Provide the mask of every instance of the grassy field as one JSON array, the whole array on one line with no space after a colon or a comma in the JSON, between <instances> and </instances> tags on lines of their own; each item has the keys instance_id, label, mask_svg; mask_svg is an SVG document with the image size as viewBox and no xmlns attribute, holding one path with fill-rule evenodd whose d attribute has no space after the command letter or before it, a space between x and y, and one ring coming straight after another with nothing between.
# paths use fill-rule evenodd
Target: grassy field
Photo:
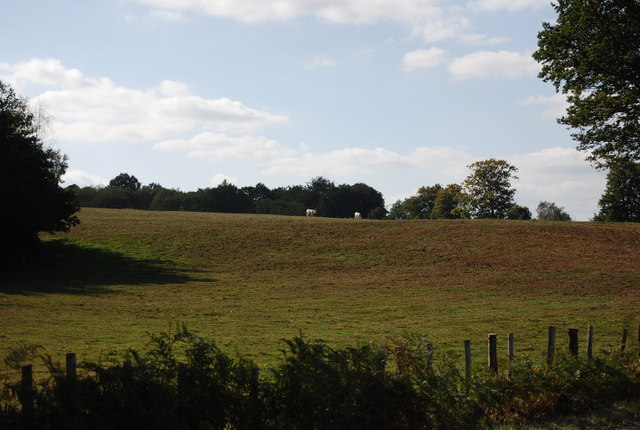
<instances>
[{"instance_id":1,"label":"grassy field","mask_svg":"<svg viewBox=\"0 0 640 430\"><path fill-rule=\"evenodd\" d=\"M69 233L45 237L47 264L33 272L0 273L0 355L22 341L44 345L54 355L72 351L92 361L111 349L140 348L148 341L147 332L167 331L177 323L186 323L190 329L217 342L225 351L236 351L266 365L276 358L283 339L302 333L310 339L323 339L336 346L354 345L372 340L380 343L408 334L426 336L438 350L461 350L464 339L472 339L477 357L485 355L486 334L498 333L502 349L508 332L516 333L516 351L539 357L545 349L547 326L557 325L559 346L566 346L565 329L595 326L596 350L618 343L623 325L632 329L636 340L640 297L640 225L524 221L456 220L387 221L199 213L85 209L80 212L82 224Z\"/></svg>"}]
</instances>

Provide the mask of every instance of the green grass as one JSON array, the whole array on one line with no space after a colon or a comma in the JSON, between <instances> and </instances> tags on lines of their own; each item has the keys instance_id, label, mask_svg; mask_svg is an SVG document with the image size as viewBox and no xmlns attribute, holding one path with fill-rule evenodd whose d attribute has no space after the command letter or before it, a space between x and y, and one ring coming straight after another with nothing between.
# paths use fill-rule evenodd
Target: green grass
<instances>
[{"instance_id":1,"label":"green grass","mask_svg":"<svg viewBox=\"0 0 640 430\"><path fill-rule=\"evenodd\" d=\"M502 352L508 332L516 333L516 350L538 357L545 350L547 326L557 325L559 346L564 347L566 328L595 326L596 349L616 347L623 325L633 329L632 339L637 339L640 274L640 225L469 220L387 221L199 213L85 209L80 212L82 224L67 234L44 236L47 262L35 271L0 274L0 354L21 341L44 345L54 355L72 351L92 361L113 348L141 347L148 339L147 332L169 331L170 324L186 323L190 329L217 342L224 350L236 351L263 364L272 363L285 339L302 332L309 339L323 339L338 347L372 341L383 343L408 333L428 335L437 350L452 349L461 352L464 339L472 339L477 364L484 358L487 332L498 333Z\"/></svg>"}]
</instances>

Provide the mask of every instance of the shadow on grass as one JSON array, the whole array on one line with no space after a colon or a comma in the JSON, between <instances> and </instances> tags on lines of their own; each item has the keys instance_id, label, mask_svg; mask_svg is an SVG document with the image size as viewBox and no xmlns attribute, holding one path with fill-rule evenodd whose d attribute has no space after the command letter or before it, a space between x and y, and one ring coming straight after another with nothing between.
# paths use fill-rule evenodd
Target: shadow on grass
<instances>
[{"instance_id":1,"label":"shadow on grass","mask_svg":"<svg viewBox=\"0 0 640 430\"><path fill-rule=\"evenodd\" d=\"M212 279L195 278L193 274L198 272L191 269L187 271L172 267L170 262L158 259L137 259L104 249L79 246L64 240L52 240L43 242L43 261L36 267L18 271L0 272L0 292L11 294L59 293L92 295L112 292L112 287L117 285L180 284L191 282L214 282Z\"/></svg>"}]
</instances>

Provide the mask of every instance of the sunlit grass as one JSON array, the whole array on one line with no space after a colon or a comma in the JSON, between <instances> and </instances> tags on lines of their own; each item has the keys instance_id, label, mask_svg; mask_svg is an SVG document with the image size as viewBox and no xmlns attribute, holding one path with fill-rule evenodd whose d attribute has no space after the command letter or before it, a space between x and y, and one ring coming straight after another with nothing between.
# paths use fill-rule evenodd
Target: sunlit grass
<instances>
[{"instance_id":1,"label":"sunlit grass","mask_svg":"<svg viewBox=\"0 0 640 430\"><path fill-rule=\"evenodd\" d=\"M48 262L34 272L0 274L0 352L20 341L41 344L54 354L73 351L93 360L113 348L139 347L147 341L147 332L167 331L171 324L182 323L226 349L235 350L262 363L271 362L282 346L281 340L303 332L307 338L326 340L337 347L370 341L382 342L409 333L429 335L437 349L461 350L464 339L472 339L476 363L481 363L485 354L486 333L498 333L503 351L508 332L516 333L516 351L538 356L545 350L548 325L559 326L558 345L564 347L566 328L596 326L596 349L616 347L623 325L637 330L640 276L640 225L612 224L496 221L390 221L119 210L82 209L82 224L66 235L45 236Z\"/></svg>"}]
</instances>

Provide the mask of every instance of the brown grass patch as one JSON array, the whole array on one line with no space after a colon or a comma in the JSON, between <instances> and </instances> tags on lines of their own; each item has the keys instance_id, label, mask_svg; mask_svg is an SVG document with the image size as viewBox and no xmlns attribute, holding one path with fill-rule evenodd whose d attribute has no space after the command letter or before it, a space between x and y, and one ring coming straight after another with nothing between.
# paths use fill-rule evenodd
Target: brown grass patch
<instances>
[{"instance_id":1,"label":"brown grass patch","mask_svg":"<svg viewBox=\"0 0 640 430\"><path fill-rule=\"evenodd\" d=\"M0 319L3 350L19 341L39 343L56 353L74 351L92 358L111 348L138 347L147 340L145 332L167 331L171 323L180 322L225 346L268 362L281 345L280 339L302 333L340 346L372 340L381 342L408 332L428 335L441 347L460 349L464 338L482 345L488 332L516 333L519 351L542 352L548 324L561 328L595 326L599 348L615 344L623 324L637 329L640 276L640 224L613 224L471 220L380 221L225 214L85 209L79 214L83 223L68 234L46 238L50 251L49 264L33 273L3 274L0 280Z\"/></svg>"}]
</instances>

